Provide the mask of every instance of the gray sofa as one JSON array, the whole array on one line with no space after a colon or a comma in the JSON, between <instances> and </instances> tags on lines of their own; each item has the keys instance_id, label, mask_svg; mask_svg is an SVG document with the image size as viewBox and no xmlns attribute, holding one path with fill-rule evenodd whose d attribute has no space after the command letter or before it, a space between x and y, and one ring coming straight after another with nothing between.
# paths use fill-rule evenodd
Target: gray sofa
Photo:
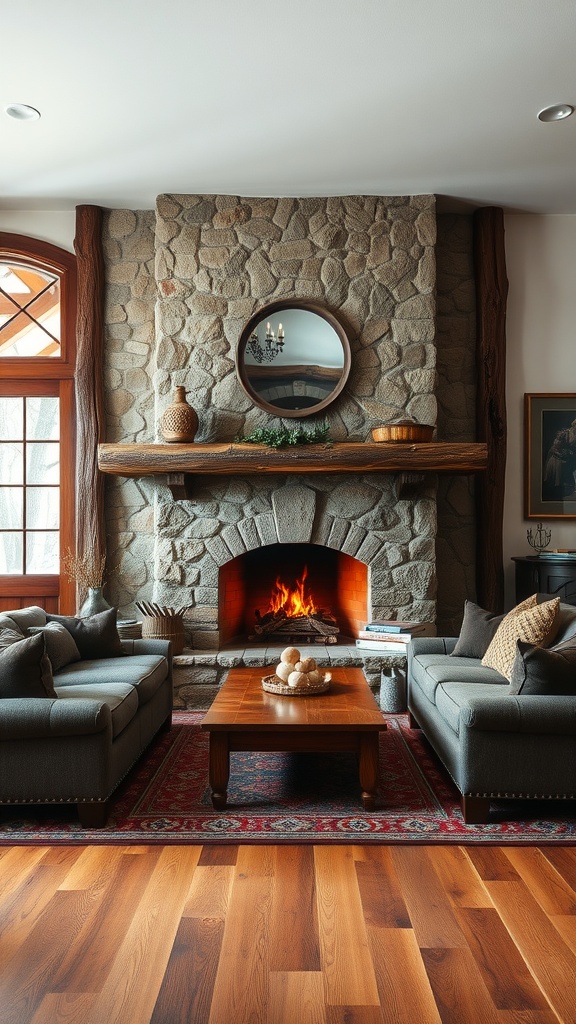
<instances>
[{"instance_id":1,"label":"gray sofa","mask_svg":"<svg viewBox=\"0 0 576 1024\"><path fill-rule=\"evenodd\" d=\"M490 802L499 799L576 799L576 684L572 695L512 693L508 680L493 669L483 666L479 658L451 656L458 638L427 637L414 639L408 647L407 674L407 699L411 725L421 728L460 791L464 820L469 823L485 823L489 820ZM552 656L557 647L576 635L576 606L560 604L560 627L553 641ZM576 667L567 669L576 680Z\"/></svg>"},{"instance_id":2,"label":"gray sofa","mask_svg":"<svg viewBox=\"0 0 576 1024\"><path fill-rule=\"evenodd\" d=\"M118 656L81 658L53 672L53 695L0 697L0 804L76 804L81 824L87 827L101 827L106 823L108 798L161 728L170 728L173 699L171 644L160 640L138 640L120 641L116 634ZM46 612L36 607L1 613L0 627L15 628L25 635L47 623ZM52 616L53 621L66 622L63 618Z\"/></svg>"}]
</instances>

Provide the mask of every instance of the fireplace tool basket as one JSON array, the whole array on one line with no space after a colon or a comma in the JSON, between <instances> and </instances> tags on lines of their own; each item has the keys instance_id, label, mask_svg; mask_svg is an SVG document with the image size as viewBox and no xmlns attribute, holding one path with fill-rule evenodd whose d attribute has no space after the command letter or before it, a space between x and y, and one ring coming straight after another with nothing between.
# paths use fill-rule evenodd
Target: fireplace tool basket
<instances>
[{"instance_id":1,"label":"fireplace tool basket","mask_svg":"<svg viewBox=\"0 0 576 1024\"><path fill-rule=\"evenodd\" d=\"M170 640L172 644L172 654L177 655L184 651L184 638L183 618L186 608L174 608L156 605L149 602L137 602L136 606L143 616L142 625L142 638Z\"/></svg>"}]
</instances>

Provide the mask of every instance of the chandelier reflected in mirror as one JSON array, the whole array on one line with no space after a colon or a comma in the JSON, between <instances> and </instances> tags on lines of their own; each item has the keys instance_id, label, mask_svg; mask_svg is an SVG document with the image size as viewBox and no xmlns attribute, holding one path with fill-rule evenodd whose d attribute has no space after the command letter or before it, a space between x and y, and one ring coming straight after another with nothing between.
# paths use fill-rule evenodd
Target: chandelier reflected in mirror
<instances>
[{"instance_id":1,"label":"chandelier reflected in mirror","mask_svg":"<svg viewBox=\"0 0 576 1024\"><path fill-rule=\"evenodd\" d=\"M256 330L250 335L247 347L257 363L271 362L283 352L285 333L281 323L278 326L277 336L271 327L271 323L267 321L266 328L266 333L262 343L260 341Z\"/></svg>"}]
</instances>

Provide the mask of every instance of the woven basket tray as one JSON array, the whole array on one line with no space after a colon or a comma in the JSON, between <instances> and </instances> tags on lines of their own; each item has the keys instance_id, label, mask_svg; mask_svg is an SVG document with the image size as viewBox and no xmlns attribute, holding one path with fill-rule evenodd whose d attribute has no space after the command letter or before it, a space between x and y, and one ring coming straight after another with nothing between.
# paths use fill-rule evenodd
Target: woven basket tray
<instances>
[{"instance_id":1,"label":"woven basket tray","mask_svg":"<svg viewBox=\"0 0 576 1024\"><path fill-rule=\"evenodd\" d=\"M330 686L330 678L324 678L320 683L299 687L291 687L284 683L275 675L270 675L262 678L262 686L265 691L280 695L291 696L310 696L326 692Z\"/></svg>"}]
</instances>

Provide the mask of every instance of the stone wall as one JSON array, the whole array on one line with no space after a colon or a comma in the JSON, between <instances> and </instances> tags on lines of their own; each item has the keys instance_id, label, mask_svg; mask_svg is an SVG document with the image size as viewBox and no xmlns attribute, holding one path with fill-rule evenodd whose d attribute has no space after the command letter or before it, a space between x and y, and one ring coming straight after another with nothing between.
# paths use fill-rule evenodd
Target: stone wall
<instances>
[{"instance_id":1,"label":"stone wall","mask_svg":"<svg viewBox=\"0 0 576 1024\"><path fill-rule=\"evenodd\" d=\"M176 384L184 384L201 422L196 440L231 440L238 432L282 422L253 407L237 381L234 360L236 344L246 320L264 303L283 297L323 301L341 320L351 341L352 370L346 389L326 412L333 440L369 439L371 427L406 412L422 422L435 422L435 221L433 197L339 197L304 199L254 199L226 196L160 196L156 212L113 211L107 219L105 242L108 286L107 329L108 440L149 441ZM149 596L170 605L193 604L188 620L189 638L196 647L217 648L217 577L221 561L271 537L261 527L273 522L272 494L292 482L291 477L224 478L197 477L193 500L175 502L161 481L117 481L107 484L108 558L122 570L111 582L111 594L125 616L133 610L133 599ZM316 529L323 529L329 517L337 521L332 536L353 547L352 529L376 537L379 555L371 565L372 614L433 617L435 608L435 480L430 478L421 500L397 502L391 476L373 474L355 481L311 476L298 481L313 490L318 514ZM150 314L154 293L156 298L154 331ZM358 501L355 513L348 511L353 496Z\"/></svg>"},{"instance_id":2,"label":"stone wall","mask_svg":"<svg viewBox=\"0 0 576 1024\"><path fill-rule=\"evenodd\" d=\"M200 419L198 440L231 439L239 432L274 423L274 417L252 406L237 380L234 360L237 341L245 323L258 307L282 297L321 301L337 315L348 333L352 348L352 370L345 393L327 412L333 440L366 439L372 426L407 411L421 422L435 422L434 369L435 216L433 196L402 198L360 197L297 199L252 199L229 196L160 196L157 203L157 390L162 407L168 403L175 382L187 386Z\"/></svg>"},{"instance_id":3,"label":"stone wall","mask_svg":"<svg viewBox=\"0 0 576 1024\"><path fill-rule=\"evenodd\" d=\"M112 210L107 212L104 219L103 244L106 272L105 319L105 365L104 369L106 428L106 440L110 442L154 441L156 413L153 381L155 366L155 308L157 293L154 270L155 250L155 215L153 211ZM151 597L154 583L155 535L155 483L148 478L132 480L107 476L105 498L108 563L114 570L108 585L110 595L123 614L131 612L135 597Z\"/></svg>"}]
</instances>

